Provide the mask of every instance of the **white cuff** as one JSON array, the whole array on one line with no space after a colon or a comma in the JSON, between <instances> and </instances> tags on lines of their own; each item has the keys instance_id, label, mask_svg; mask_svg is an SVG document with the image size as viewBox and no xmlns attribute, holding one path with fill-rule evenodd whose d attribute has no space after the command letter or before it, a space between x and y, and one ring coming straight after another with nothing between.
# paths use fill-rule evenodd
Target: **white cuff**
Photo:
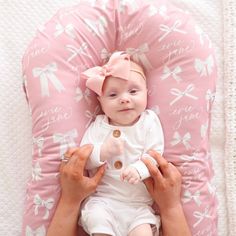
<instances>
[{"instance_id":1,"label":"white cuff","mask_svg":"<svg viewBox=\"0 0 236 236\"><path fill-rule=\"evenodd\" d=\"M144 163L143 161L139 160L138 161L130 165L133 166L137 170L141 178L141 180L143 180L151 176L150 175L150 174L148 169ZM155 159L148 154L146 152L142 157L149 160L155 164L156 166L157 164L157 163Z\"/></svg>"},{"instance_id":2,"label":"white cuff","mask_svg":"<svg viewBox=\"0 0 236 236\"><path fill-rule=\"evenodd\" d=\"M150 175L150 174L147 167L146 166L143 162L143 161L140 160L130 165L133 167L137 170L140 176L141 180L143 180L151 176Z\"/></svg>"},{"instance_id":3,"label":"white cuff","mask_svg":"<svg viewBox=\"0 0 236 236\"><path fill-rule=\"evenodd\" d=\"M87 162L86 166L86 170L87 168L88 170L96 168L104 164L106 162L101 161L100 158L101 144L96 144L95 146L94 144L93 150L90 157Z\"/></svg>"}]
</instances>

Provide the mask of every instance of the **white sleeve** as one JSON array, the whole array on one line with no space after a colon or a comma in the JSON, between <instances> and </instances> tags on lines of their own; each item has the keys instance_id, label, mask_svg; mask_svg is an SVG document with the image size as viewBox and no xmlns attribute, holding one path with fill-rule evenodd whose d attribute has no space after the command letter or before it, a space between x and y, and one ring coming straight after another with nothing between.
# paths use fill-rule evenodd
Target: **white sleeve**
<instances>
[{"instance_id":1,"label":"white sleeve","mask_svg":"<svg viewBox=\"0 0 236 236\"><path fill-rule=\"evenodd\" d=\"M145 143L145 153L152 149L156 151L160 154L162 155L164 151L164 136L162 126L160 121L157 115L152 111L153 114L152 115L153 119L150 121L152 125L150 127L148 132L147 133Z\"/></svg>"},{"instance_id":2,"label":"white sleeve","mask_svg":"<svg viewBox=\"0 0 236 236\"><path fill-rule=\"evenodd\" d=\"M100 152L102 143L101 140L98 139L98 130L96 125L96 121L92 123L91 124L86 131L81 141L80 146L84 145L85 144L92 144L93 146L93 150L90 157L87 162L86 165L86 169L88 169L88 170L96 168L105 163L101 161L100 160Z\"/></svg>"},{"instance_id":3,"label":"white sleeve","mask_svg":"<svg viewBox=\"0 0 236 236\"><path fill-rule=\"evenodd\" d=\"M151 111L151 117L149 118L153 118L148 122L151 122L151 124L148 129L146 133L147 134L145 140L144 155L147 159L148 158L155 163L157 162L149 155L146 153L151 149L152 149L156 151L162 155L164 151L164 137L162 127L159 119L154 112ZM143 180L151 176L145 164L140 160L138 160L138 161L130 165L137 169L141 178L141 180Z\"/></svg>"},{"instance_id":4,"label":"white sleeve","mask_svg":"<svg viewBox=\"0 0 236 236\"><path fill-rule=\"evenodd\" d=\"M140 176L140 179L143 180L151 176L150 175L150 174L148 169L142 160L139 160L134 163L129 166L131 166L135 168L138 172ZM144 154L143 157L148 159L155 164L157 164L157 163L150 155L146 154Z\"/></svg>"}]
</instances>

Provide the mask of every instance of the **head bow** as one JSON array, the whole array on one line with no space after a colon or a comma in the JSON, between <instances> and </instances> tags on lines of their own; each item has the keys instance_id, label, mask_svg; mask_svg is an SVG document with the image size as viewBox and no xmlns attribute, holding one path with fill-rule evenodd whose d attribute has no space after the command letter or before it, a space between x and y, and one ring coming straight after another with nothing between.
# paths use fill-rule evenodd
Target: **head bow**
<instances>
[{"instance_id":1,"label":"head bow","mask_svg":"<svg viewBox=\"0 0 236 236\"><path fill-rule=\"evenodd\" d=\"M128 80L130 72L131 67L130 60L130 56L126 53L122 51L123 52L116 52L112 54L108 62L103 66L98 66L91 68L87 70L82 73L86 78L87 79L86 84L87 87L92 90L100 96L102 93L102 87L106 77L110 76L117 77L123 79Z\"/></svg>"}]
</instances>

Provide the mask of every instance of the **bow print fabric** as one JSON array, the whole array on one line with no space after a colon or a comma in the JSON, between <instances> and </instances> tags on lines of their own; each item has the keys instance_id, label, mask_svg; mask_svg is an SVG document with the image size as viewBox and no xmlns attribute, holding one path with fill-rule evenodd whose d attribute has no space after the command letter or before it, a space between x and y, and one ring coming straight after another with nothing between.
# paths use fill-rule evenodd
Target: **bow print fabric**
<instances>
[{"instance_id":1,"label":"bow print fabric","mask_svg":"<svg viewBox=\"0 0 236 236\"><path fill-rule=\"evenodd\" d=\"M57 65L54 61L53 63L47 65L43 68L41 68L37 67L33 69L33 73L34 77L38 77L40 79L40 83L41 87L42 97L50 95L48 82L49 80L58 92L61 92L66 89L64 87L62 84L55 74L57 71L58 70Z\"/></svg>"},{"instance_id":2,"label":"bow print fabric","mask_svg":"<svg viewBox=\"0 0 236 236\"><path fill-rule=\"evenodd\" d=\"M165 138L165 144L164 157L178 167L181 172L183 181L182 201L185 214L193 236L206 235L217 236L217 206L212 179L214 175L209 147L209 133L212 104L215 96L215 82L217 75L217 71L213 45L205 32L197 26L190 14L170 4L171 1L161 0L150 1L142 0L119 0L115 1L103 0L82 0L73 5L61 10L37 32L37 36L28 47L23 60L23 72L24 86L32 118L33 156L32 177L28 185L22 232L22 236L45 236L59 197L59 185L57 175L63 154L71 147L79 146L83 134L88 126L101 111L96 95L102 95L102 87L106 78L112 76L128 80L133 61L144 67L148 89L148 108L156 112L160 118ZM213 187L208 188L211 182ZM48 188L48 184L53 187Z\"/></svg>"},{"instance_id":3,"label":"bow print fabric","mask_svg":"<svg viewBox=\"0 0 236 236\"><path fill-rule=\"evenodd\" d=\"M74 147L76 146L75 139L76 139L78 135L77 130L74 129L69 131L68 132L63 134L61 133L56 133L53 135L53 139L54 143L60 143L60 157L63 157L63 154L68 150L66 149Z\"/></svg>"},{"instance_id":4,"label":"bow print fabric","mask_svg":"<svg viewBox=\"0 0 236 236\"><path fill-rule=\"evenodd\" d=\"M53 207L54 203L54 199L52 198L50 198L46 200L41 199L41 198L37 193L34 198L35 209L34 210L35 215L38 215L39 213L39 208L41 207L45 208L45 216L44 214L43 219L48 219L49 215L49 209L50 211Z\"/></svg>"},{"instance_id":5,"label":"bow print fabric","mask_svg":"<svg viewBox=\"0 0 236 236\"><path fill-rule=\"evenodd\" d=\"M46 230L44 226L41 226L35 230L31 229L28 225L26 228L26 236L45 236L46 234Z\"/></svg>"}]
</instances>

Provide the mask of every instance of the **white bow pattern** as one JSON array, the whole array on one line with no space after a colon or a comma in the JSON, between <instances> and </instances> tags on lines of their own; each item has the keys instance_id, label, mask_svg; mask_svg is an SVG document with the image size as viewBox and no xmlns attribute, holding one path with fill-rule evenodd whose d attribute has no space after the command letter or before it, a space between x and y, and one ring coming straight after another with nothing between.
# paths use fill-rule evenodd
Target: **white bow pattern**
<instances>
[{"instance_id":1,"label":"white bow pattern","mask_svg":"<svg viewBox=\"0 0 236 236\"><path fill-rule=\"evenodd\" d=\"M160 6L159 13L164 19L168 19L169 17L167 15L167 8L164 4L163 6Z\"/></svg>"},{"instance_id":2,"label":"white bow pattern","mask_svg":"<svg viewBox=\"0 0 236 236\"><path fill-rule=\"evenodd\" d=\"M202 124L201 127L200 134L201 132L201 137L204 138L206 137L208 129L208 123L204 124Z\"/></svg>"},{"instance_id":3,"label":"white bow pattern","mask_svg":"<svg viewBox=\"0 0 236 236\"><path fill-rule=\"evenodd\" d=\"M180 159L186 161L184 162L188 162L198 160L198 158L194 155L190 156L186 155L182 155L181 154ZM188 163L184 163L183 165L186 164Z\"/></svg>"},{"instance_id":4,"label":"white bow pattern","mask_svg":"<svg viewBox=\"0 0 236 236\"><path fill-rule=\"evenodd\" d=\"M83 95L84 95L84 98L88 105L91 105L91 97L90 99L91 95L91 90L90 90L87 88L86 88Z\"/></svg>"},{"instance_id":5,"label":"white bow pattern","mask_svg":"<svg viewBox=\"0 0 236 236\"><path fill-rule=\"evenodd\" d=\"M196 71L200 74L201 78L203 76L207 76L212 74L214 65L214 60L212 55L211 55L204 61L200 59L195 59L195 67Z\"/></svg>"},{"instance_id":6,"label":"white bow pattern","mask_svg":"<svg viewBox=\"0 0 236 236\"><path fill-rule=\"evenodd\" d=\"M136 10L138 5L134 2L137 0L120 0L119 9L118 7L119 12L124 13L126 6L130 5L128 6L133 9L132 10L132 11Z\"/></svg>"},{"instance_id":7,"label":"white bow pattern","mask_svg":"<svg viewBox=\"0 0 236 236\"><path fill-rule=\"evenodd\" d=\"M75 91L75 98L76 102L79 102L83 97L83 93L81 89L79 88L81 87L77 87Z\"/></svg>"},{"instance_id":8,"label":"white bow pattern","mask_svg":"<svg viewBox=\"0 0 236 236\"><path fill-rule=\"evenodd\" d=\"M212 48L212 44L207 34L197 25L195 27L195 31L199 36L200 44L203 45L204 45L204 38L206 38L208 40L209 44L209 48Z\"/></svg>"},{"instance_id":9,"label":"white bow pattern","mask_svg":"<svg viewBox=\"0 0 236 236\"><path fill-rule=\"evenodd\" d=\"M93 113L91 111L87 110L86 109L85 115L88 119L89 117L89 120L86 125L85 127L87 128L93 120L95 120L96 117L100 110L99 106L96 106L96 107Z\"/></svg>"},{"instance_id":10,"label":"white bow pattern","mask_svg":"<svg viewBox=\"0 0 236 236\"><path fill-rule=\"evenodd\" d=\"M32 178L34 181L38 181L42 179L42 172L41 174L42 170L38 162L35 164L36 165L32 167Z\"/></svg>"},{"instance_id":11,"label":"white bow pattern","mask_svg":"<svg viewBox=\"0 0 236 236\"><path fill-rule=\"evenodd\" d=\"M144 67L144 68L148 69L152 69L153 68L151 64L145 54L149 52L149 47L147 43L145 43L140 46L141 47L135 48L127 48L126 51L132 58L135 62L142 64Z\"/></svg>"},{"instance_id":12,"label":"white bow pattern","mask_svg":"<svg viewBox=\"0 0 236 236\"><path fill-rule=\"evenodd\" d=\"M91 58L91 55L90 55L84 51L88 48L88 47L87 43L83 42L81 46L82 47L76 48L75 46L71 45L66 45L66 49L71 52L71 56L66 60L69 62L75 58L76 57L80 55L81 55Z\"/></svg>"},{"instance_id":13,"label":"white bow pattern","mask_svg":"<svg viewBox=\"0 0 236 236\"><path fill-rule=\"evenodd\" d=\"M195 211L193 214L193 216L197 218L198 219L197 221L193 226L194 228L201 223L204 219L208 218L212 218L211 217L209 214L209 208L207 208L209 207L205 208L204 212Z\"/></svg>"},{"instance_id":14,"label":"white bow pattern","mask_svg":"<svg viewBox=\"0 0 236 236\"><path fill-rule=\"evenodd\" d=\"M44 226L43 225L41 226L35 230L33 230L28 226L26 226L26 236L46 236L46 230Z\"/></svg>"},{"instance_id":15,"label":"white bow pattern","mask_svg":"<svg viewBox=\"0 0 236 236\"><path fill-rule=\"evenodd\" d=\"M171 76L178 82L180 82L182 80L180 76L177 75L182 72L182 70L180 66L175 67L173 71L171 71L171 69L169 67L165 66L163 71L163 75L161 76L161 80L164 80Z\"/></svg>"},{"instance_id":16,"label":"white bow pattern","mask_svg":"<svg viewBox=\"0 0 236 236\"><path fill-rule=\"evenodd\" d=\"M214 196L216 193L216 186L209 182L208 181L207 185L209 193Z\"/></svg>"},{"instance_id":17,"label":"white bow pattern","mask_svg":"<svg viewBox=\"0 0 236 236\"><path fill-rule=\"evenodd\" d=\"M182 137L181 138L180 134L176 131L173 136L173 140L171 141L171 145L174 146L180 143L181 143L186 147L184 148L189 149L191 147L189 143L189 142L191 139L191 134L189 132L187 133Z\"/></svg>"},{"instance_id":18,"label":"white bow pattern","mask_svg":"<svg viewBox=\"0 0 236 236\"><path fill-rule=\"evenodd\" d=\"M75 93L76 93L75 100L78 102L84 97L85 100L90 107L92 101L91 100L90 98L91 94L90 90L87 88L85 90L83 94L82 90L79 88L81 87L77 87Z\"/></svg>"},{"instance_id":19,"label":"white bow pattern","mask_svg":"<svg viewBox=\"0 0 236 236\"><path fill-rule=\"evenodd\" d=\"M44 137L33 137L33 144L36 144L38 148L38 153L40 158L42 155L42 151L44 143Z\"/></svg>"},{"instance_id":20,"label":"white bow pattern","mask_svg":"<svg viewBox=\"0 0 236 236\"><path fill-rule=\"evenodd\" d=\"M191 84L183 91L181 91L175 88L172 88L170 92L173 95L177 96L170 104L171 106L179 100L184 97L188 97L195 100L199 99L197 97L192 95L193 94L190 94L194 89L195 88L193 84Z\"/></svg>"},{"instance_id":21,"label":"white bow pattern","mask_svg":"<svg viewBox=\"0 0 236 236\"><path fill-rule=\"evenodd\" d=\"M167 9L165 5L164 7L164 5L159 8L159 11L158 8L154 5L150 5L149 10L149 14L148 12L149 17L156 15L157 13L165 19L166 19L168 18L167 13Z\"/></svg>"},{"instance_id":22,"label":"white bow pattern","mask_svg":"<svg viewBox=\"0 0 236 236\"><path fill-rule=\"evenodd\" d=\"M63 134L61 133L57 133L53 135L53 139L54 143L60 143L60 157L62 158L64 154L67 150L69 148L75 147L76 145L75 141L73 140L76 139L78 136L78 134L76 129L72 129L74 130L68 131L68 132Z\"/></svg>"},{"instance_id":23,"label":"white bow pattern","mask_svg":"<svg viewBox=\"0 0 236 236\"><path fill-rule=\"evenodd\" d=\"M200 195L200 191L198 191L193 194L189 191L188 190L184 192L183 199L182 198L183 203L186 203L192 201L190 200L194 200L194 201L199 207L201 204Z\"/></svg>"},{"instance_id":24,"label":"white bow pattern","mask_svg":"<svg viewBox=\"0 0 236 236\"><path fill-rule=\"evenodd\" d=\"M107 61L110 57L112 53L111 53L105 48L104 47L101 51L101 59L105 61Z\"/></svg>"},{"instance_id":25,"label":"white bow pattern","mask_svg":"<svg viewBox=\"0 0 236 236\"><path fill-rule=\"evenodd\" d=\"M101 16L97 19L99 20L94 21L89 19L84 19L85 23L87 24L88 28L90 31L91 32L98 36L99 36L101 32L102 36L106 31L106 29L108 25L106 18L102 16Z\"/></svg>"},{"instance_id":26,"label":"white bow pattern","mask_svg":"<svg viewBox=\"0 0 236 236\"><path fill-rule=\"evenodd\" d=\"M56 26L56 30L54 34L55 37L57 37L65 32L68 36L74 39L76 38L76 34L75 31L74 26L73 24L69 24L65 26L61 25L62 24L57 24Z\"/></svg>"},{"instance_id":27,"label":"white bow pattern","mask_svg":"<svg viewBox=\"0 0 236 236\"><path fill-rule=\"evenodd\" d=\"M156 6L152 5L150 5L149 10L149 14L148 12L149 17L156 15L158 12L158 10Z\"/></svg>"},{"instance_id":28,"label":"white bow pattern","mask_svg":"<svg viewBox=\"0 0 236 236\"><path fill-rule=\"evenodd\" d=\"M198 160L198 157L197 156L193 154L193 155L190 156L186 155L182 155L181 154L180 159L184 161L181 166L180 168L184 169L186 166L191 165L191 162L194 161Z\"/></svg>"},{"instance_id":29,"label":"white bow pattern","mask_svg":"<svg viewBox=\"0 0 236 236\"><path fill-rule=\"evenodd\" d=\"M213 92L209 89L208 89L206 93L206 100L208 100L212 102L214 101L215 97L215 93Z\"/></svg>"},{"instance_id":30,"label":"white bow pattern","mask_svg":"<svg viewBox=\"0 0 236 236\"><path fill-rule=\"evenodd\" d=\"M107 3L108 5L109 0L102 0L101 4L100 5L101 9L105 10L107 7Z\"/></svg>"},{"instance_id":31,"label":"white bow pattern","mask_svg":"<svg viewBox=\"0 0 236 236\"><path fill-rule=\"evenodd\" d=\"M65 90L64 86L62 84L58 79L55 74L55 73L57 70L57 65L54 61L53 63L47 65L43 68L34 68L32 72L34 77L39 77L41 86L41 92L43 97L45 96L49 96L48 80L50 81L58 92Z\"/></svg>"},{"instance_id":32,"label":"white bow pattern","mask_svg":"<svg viewBox=\"0 0 236 236\"><path fill-rule=\"evenodd\" d=\"M34 197L35 210L34 211L35 215L38 215L40 206L45 208L45 214L43 218L44 219L48 219L49 217L49 210L51 210L52 209L54 204L54 200L53 198L49 198L46 200L41 199L39 195L37 193Z\"/></svg>"},{"instance_id":33,"label":"white bow pattern","mask_svg":"<svg viewBox=\"0 0 236 236\"><path fill-rule=\"evenodd\" d=\"M160 30L164 32L166 32L161 36L163 37L160 37L158 41L160 42L166 38L170 33L174 32L183 33L181 34L186 34L186 32L182 30L179 29L179 28L182 24L183 23L179 20L178 20L173 24L174 25L170 27L167 25L161 24L160 26Z\"/></svg>"}]
</instances>

